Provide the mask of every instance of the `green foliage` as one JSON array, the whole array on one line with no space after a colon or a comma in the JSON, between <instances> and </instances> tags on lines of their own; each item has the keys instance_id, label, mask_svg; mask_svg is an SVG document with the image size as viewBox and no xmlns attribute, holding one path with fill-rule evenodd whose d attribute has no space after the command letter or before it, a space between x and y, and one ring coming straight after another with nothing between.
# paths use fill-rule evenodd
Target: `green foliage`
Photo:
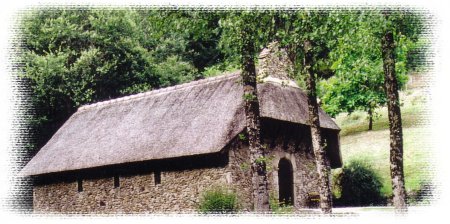
<instances>
[{"instance_id":1,"label":"green foliage","mask_svg":"<svg viewBox=\"0 0 450 224\"><path fill-rule=\"evenodd\" d=\"M333 191L340 196L335 204L343 206L367 206L380 205L385 203L381 191L382 186L380 178L368 164L362 161L356 160L352 160L342 168L340 173L335 174L334 181L335 188ZM340 193L336 193L337 190Z\"/></svg>"},{"instance_id":2,"label":"green foliage","mask_svg":"<svg viewBox=\"0 0 450 224\"><path fill-rule=\"evenodd\" d=\"M383 67L381 55L381 47L379 35L379 30L382 30L384 25L382 16L374 11L372 12L350 13L346 16L345 20L348 26L345 32L338 38L335 46L330 53L330 60L333 61L331 68L334 72L335 76L327 80L323 80L320 84L321 99L323 100L324 110L331 115L334 116L341 112L353 113L356 110L369 111L386 104L386 99L384 88ZM402 33L397 33L396 40L396 72L400 89L407 81L406 68L408 51L413 47L412 36L407 36Z\"/></svg>"},{"instance_id":3,"label":"green foliage","mask_svg":"<svg viewBox=\"0 0 450 224\"><path fill-rule=\"evenodd\" d=\"M238 136L241 141L243 141L247 140L247 138L245 134L244 133L240 133Z\"/></svg>"},{"instance_id":4,"label":"green foliage","mask_svg":"<svg viewBox=\"0 0 450 224\"><path fill-rule=\"evenodd\" d=\"M222 32L218 47L220 48L222 53L226 56L228 63L238 66L242 56L240 50L243 41L240 35L245 28L255 48L255 53L259 53L272 39L270 32L273 21L271 11L265 10L243 10L241 11L229 11L218 23Z\"/></svg>"},{"instance_id":5,"label":"green foliage","mask_svg":"<svg viewBox=\"0 0 450 224\"><path fill-rule=\"evenodd\" d=\"M160 75L159 80L161 86L164 87L176 85L176 84L188 82L193 80L196 72L196 70L193 65L187 62L183 61L180 57L176 56L169 56L166 60L160 63L155 66L155 72Z\"/></svg>"},{"instance_id":6,"label":"green foliage","mask_svg":"<svg viewBox=\"0 0 450 224\"><path fill-rule=\"evenodd\" d=\"M72 101L74 106L124 95L172 85L192 80L199 75L197 71L205 66L195 67L198 63L195 55L201 54L190 47L190 42L198 41L202 43L200 36L209 36L205 34L214 31L200 29L196 26L204 27L207 19L201 18L188 23L195 13L190 14L161 11L107 10L64 10L36 11L24 20L23 26L24 30L23 34L24 43L26 48L24 60L27 64L24 70L24 77L31 79L34 91L49 94L47 88L54 89L54 82L68 89L63 94ZM41 73L47 64L55 68L45 73ZM50 85L39 85L49 79ZM75 86L75 93L69 92ZM202 34L197 33L202 30Z\"/></svg>"},{"instance_id":7,"label":"green foliage","mask_svg":"<svg viewBox=\"0 0 450 224\"><path fill-rule=\"evenodd\" d=\"M229 189L222 187L216 187L209 190L205 191L202 195L200 202L199 211L202 213L218 213L222 214L227 213L238 213L238 201L237 194Z\"/></svg>"},{"instance_id":8,"label":"green foliage","mask_svg":"<svg viewBox=\"0 0 450 224\"><path fill-rule=\"evenodd\" d=\"M253 101L257 100L257 97L251 93L244 93L243 95L243 99L246 101Z\"/></svg>"},{"instance_id":9,"label":"green foliage","mask_svg":"<svg viewBox=\"0 0 450 224\"><path fill-rule=\"evenodd\" d=\"M233 64L232 62L228 63L220 63L212 66L206 67L202 73L202 76L205 77L211 77L219 75L230 72L236 71L240 68L239 67L237 64Z\"/></svg>"}]
</instances>

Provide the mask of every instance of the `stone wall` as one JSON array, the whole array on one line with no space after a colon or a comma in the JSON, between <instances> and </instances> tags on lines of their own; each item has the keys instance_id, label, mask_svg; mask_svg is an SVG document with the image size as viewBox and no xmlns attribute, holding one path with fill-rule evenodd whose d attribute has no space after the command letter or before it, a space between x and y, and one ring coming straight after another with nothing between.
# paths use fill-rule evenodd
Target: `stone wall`
<instances>
[{"instance_id":1,"label":"stone wall","mask_svg":"<svg viewBox=\"0 0 450 224\"><path fill-rule=\"evenodd\" d=\"M82 181L83 191L78 193L77 181L53 183L34 187L34 211L40 213L46 213L50 212L63 213L144 213L167 212L191 212L197 209L199 201L200 195L203 191L216 185L220 186L226 184L227 176L225 168L200 168L202 169L161 172L161 184L155 184L154 177L154 173L143 174L128 176L119 176L120 184L119 188L114 188L114 181L113 177L107 178L85 179Z\"/></svg>"},{"instance_id":2,"label":"stone wall","mask_svg":"<svg viewBox=\"0 0 450 224\"><path fill-rule=\"evenodd\" d=\"M240 209L244 211L253 211L252 190L250 159L250 155L248 145L241 141L237 140L232 143L232 149L229 153L229 163L227 167L228 171L231 176L229 183L235 189L238 194Z\"/></svg>"}]
</instances>

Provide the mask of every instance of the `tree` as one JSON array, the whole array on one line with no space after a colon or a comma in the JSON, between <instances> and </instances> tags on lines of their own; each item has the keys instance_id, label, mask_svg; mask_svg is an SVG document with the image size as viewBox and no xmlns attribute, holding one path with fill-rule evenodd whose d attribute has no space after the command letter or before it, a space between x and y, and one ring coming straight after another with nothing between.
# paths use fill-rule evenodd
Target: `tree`
<instances>
[{"instance_id":1,"label":"tree","mask_svg":"<svg viewBox=\"0 0 450 224\"><path fill-rule=\"evenodd\" d=\"M393 193L393 198L394 206L397 212L407 212L405 184L403 166L403 143L402 122L399 96L398 92L401 86L399 80L399 73L406 72L408 67L413 68L418 66L410 66L417 62L419 66L423 65L420 60L411 62L409 57L398 53L407 51L408 47L402 45L407 38L413 42L418 40L423 32L425 27L422 15L408 11L402 11L398 10L394 11L385 10L378 14L379 22L375 23L374 33L378 36L381 41L381 53L383 62L384 82L384 87L387 100L390 135L390 168ZM411 44L409 47L413 48L415 44Z\"/></svg>"},{"instance_id":2,"label":"tree","mask_svg":"<svg viewBox=\"0 0 450 224\"><path fill-rule=\"evenodd\" d=\"M380 49L376 47L379 39L371 35L370 23L366 22L370 16L363 12L348 12L336 16L335 26L337 27L339 34L335 47L330 51L330 59L332 62L330 69L334 72L334 76L320 83L321 97L324 110L332 116L334 116L341 112L353 113L356 110L366 111L369 116L369 130L372 130L373 118L375 108L384 105L386 100L382 86L383 82L381 64L381 56L375 57L380 54Z\"/></svg>"},{"instance_id":3,"label":"tree","mask_svg":"<svg viewBox=\"0 0 450 224\"><path fill-rule=\"evenodd\" d=\"M385 82L385 89L387 98L390 135L390 165L393 193L394 196L393 201L395 209L400 212L406 211L407 207L406 202L406 193L404 180L403 163L403 143L402 124L397 80L395 68L395 48L394 35L391 27L388 24L381 39L381 44ZM385 12L386 20L389 20L389 13Z\"/></svg>"},{"instance_id":4,"label":"tree","mask_svg":"<svg viewBox=\"0 0 450 224\"><path fill-rule=\"evenodd\" d=\"M330 183L329 179L330 175L330 164L324 146L321 132L318 108L316 90L316 78L312 68L313 60L313 50L311 41L305 39L304 46L304 53L305 53L303 66L305 70L305 77L307 89L309 123L310 125L312 141L312 145L315 157L316 165L319 178L320 207L324 213L332 213L332 197Z\"/></svg>"},{"instance_id":5,"label":"tree","mask_svg":"<svg viewBox=\"0 0 450 224\"><path fill-rule=\"evenodd\" d=\"M380 23L378 16L372 12L362 11L351 11L346 13L337 15L335 25L340 32L336 44L330 53L331 66L334 76L326 80L320 81L320 94L323 105L323 109L332 116L335 116L341 112L351 113L357 110L368 112L369 124L369 130L372 130L375 109L386 104L386 97L383 85L384 81L383 76L381 50L379 47L379 37L374 35L374 31L379 29L376 24ZM400 88L406 83L407 77L404 67L409 50L412 42L410 38L403 35L400 36L399 41L402 50L396 52L397 57L402 59L397 62L398 65L397 72L398 81Z\"/></svg>"},{"instance_id":6,"label":"tree","mask_svg":"<svg viewBox=\"0 0 450 224\"><path fill-rule=\"evenodd\" d=\"M244 87L244 93L246 121L249 144L252 178L254 205L255 211L262 212L270 210L269 201L269 196L266 165L264 148L262 147L261 140L260 111L257 90L256 74L254 56L255 58L254 34L254 21L257 17L252 12L245 12L240 13L240 19L239 23L240 27L240 36L241 40L239 44L241 53L242 80Z\"/></svg>"}]
</instances>

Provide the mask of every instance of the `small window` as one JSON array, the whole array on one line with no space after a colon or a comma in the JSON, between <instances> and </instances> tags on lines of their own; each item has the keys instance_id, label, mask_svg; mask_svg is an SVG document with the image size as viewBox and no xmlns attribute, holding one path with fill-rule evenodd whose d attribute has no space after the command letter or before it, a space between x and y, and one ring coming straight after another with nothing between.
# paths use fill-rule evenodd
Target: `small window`
<instances>
[{"instance_id":1,"label":"small window","mask_svg":"<svg viewBox=\"0 0 450 224\"><path fill-rule=\"evenodd\" d=\"M154 177L155 185L159 185L161 182L161 172L159 171L155 171L154 173Z\"/></svg>"},{"instance_id":2,"label":"small window","mask_svg":"<svg viewBox=\"0 0 450 224\"><path fill-rule=\"evenodd\" d=\"M116 175L114 177L114 188L119 188L120 186L120 182L119 177L120 176Z\"/></svg>"},{"instance_id":3,"label":"small window","mask_svg":"<svg viewBox=\"0 0 450 224\"><path fill-rule=\"evenodd\" d=\"M77 180L78 192L82 192L83 191L82 180L83 179L79 179Z\"/></svg>"}]
</instances>

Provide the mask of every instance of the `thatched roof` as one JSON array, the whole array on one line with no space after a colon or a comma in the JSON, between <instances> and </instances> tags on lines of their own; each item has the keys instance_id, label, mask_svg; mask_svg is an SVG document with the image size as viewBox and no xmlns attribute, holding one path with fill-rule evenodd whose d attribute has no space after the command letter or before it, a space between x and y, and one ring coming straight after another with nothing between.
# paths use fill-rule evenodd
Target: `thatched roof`
<instances>
[{"instance_id":1,"label":"thatched roof","mask_svg":"<svg viewBox=\"0 0 450 224\"><path fill-rule=\"evenodd\" d=\"M22 175L35 175L97 167L116 164L195 155L219 152L238 134L244 130L245 126L243 91L239 73L235 73L216 77L210 78L176 86L89 105L79 108L27 165L22 171ZM267 82L258 86L262 117L270 118L303 124L307 124L308 117L306 95L298 88L286 86L273 82ZM330 129L339 129L330 117L320 110L320 121L322 127Z\"/></svg>"}]
</instances>

